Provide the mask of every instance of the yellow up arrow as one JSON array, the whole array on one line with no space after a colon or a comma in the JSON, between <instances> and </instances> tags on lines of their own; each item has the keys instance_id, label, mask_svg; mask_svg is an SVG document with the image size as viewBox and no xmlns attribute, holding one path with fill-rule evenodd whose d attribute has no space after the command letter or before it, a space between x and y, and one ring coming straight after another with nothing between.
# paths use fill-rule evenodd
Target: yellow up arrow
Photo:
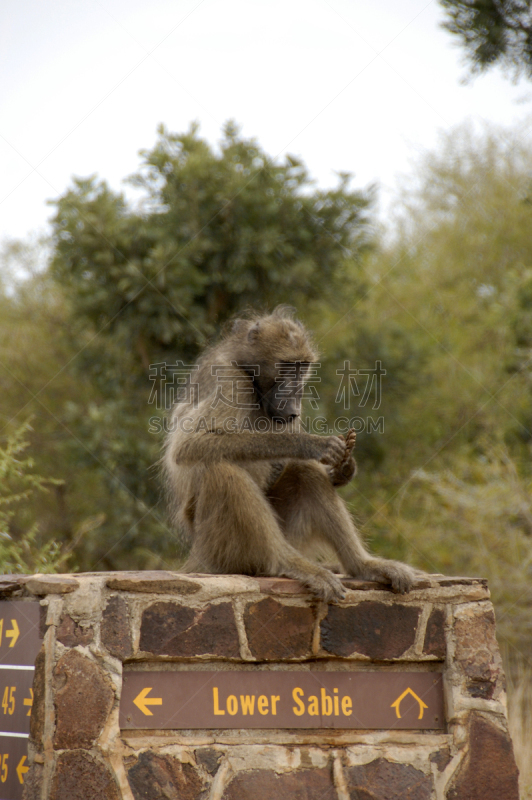
<instances>
[{"instance_id":1,"label":"yellow up arrow","mask_svg":"<svg viewBox=\"0 0 532 800\"><path fill-rule=\"evenodd\" d=\"M147 687L142 690L133 701L138 708L146 715L153 715L153 713L148 707L148 705L162 705L162 698L147 698L148 693L152 690L152 687Z\"/></svg>"},{"instance_id":2,"label":"yellow up arrow","mask_svg":"<svg viewBox=\"0 0 532 800\"><path fill-rule=\"evenodd\" d=\"M20 761L17 767L16 772L20 783L23 784L24 782L24 774L29 771L29 767L23 765L26 760L26 756L23 756Z\"/></svg>"},{"instance_id":3,"label":"yellow up arrow","mask_svg":"<svg viewBox=\"0 0 532 800\"><path fill-rule=\"evenodd\" d=\"M12 638L9 647L14 647L18 639L20 631L17 623L15 619L11 620L13 627L11 630L6 631L6 637Z\"/></svg>"},{"instance_id":4,"label":"yellow up arrow","mask_svg":"<svg viewBox=\"0 0 532 800\"><path fill-rule=\"evenodd\" d=\"M419 713L418 720L423 718L424 709L427 709L428 707L417 695L412 689L408 688L391 704L391 707L395 707L397 718L402 718L399 710L400 704L402 700L407 694L411 694L415 700L417 700L419 704Z\"/></svg>"}]
</instances>

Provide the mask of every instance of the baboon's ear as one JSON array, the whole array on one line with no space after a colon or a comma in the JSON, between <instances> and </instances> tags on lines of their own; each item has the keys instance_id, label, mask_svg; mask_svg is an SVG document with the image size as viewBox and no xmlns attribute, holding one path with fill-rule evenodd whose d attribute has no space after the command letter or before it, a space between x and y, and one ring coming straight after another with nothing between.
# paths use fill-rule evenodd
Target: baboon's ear
<instances>
[{"instance_id":1,"label":"baboon's ear","mask_svg":"<svg viewBox=\"0 0 532 800\"><path fill-rule=\"evenodd\" d=\"M296 308L287 304L280 304L276 306L272 312L272 316L276 317L288 319L292 319L296 312Z\"/></svg>"},{"instance_id":2,"label":"baboon's ear","mask_svg":"<svg viewBox=\"0 0 532 800\"><path fill-rule=\"evenodd\" d=\"M248 339L251 343L252 342L256 341L258 337L260 328L260 323L256 322L250 329L248 333Z\"/></svg>"}]
</instances>

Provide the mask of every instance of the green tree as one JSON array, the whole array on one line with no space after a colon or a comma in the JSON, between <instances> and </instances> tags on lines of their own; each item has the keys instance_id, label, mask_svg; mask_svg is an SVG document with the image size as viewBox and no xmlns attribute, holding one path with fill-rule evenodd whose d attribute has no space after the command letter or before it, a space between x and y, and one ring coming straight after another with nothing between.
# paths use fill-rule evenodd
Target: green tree
<instances>
[{"instance_id":1,"label":"green tree","mask_svg":"<svg viewBox=\"0 0 532 800\"><path fill-rule=\"evenodd\" d=\"M515 75L524 74L528 77L532 77L532 12L529 0L438 0L446 13L446 20L442 26L459 39L473 73L483 72L497 63Z\"/></svg>"},{"instance_id":2,"label":"green tree","mask_svg":"<svg viewBox=\"0 0 532 800\"><path fill-rule=\"evenodd\" d=\"M160 127L158 141L152 150L142 152L142 169L128 180L143 192L142 209L132 210L122 195L113 193L104 182L94 178L74 180L74 186L55 202L53 274L68 291L77 313L108 334L124 335L143 369L166 352L191 358L231 315L249 304L271 306L290 297L294 304L332 297L345 289L346 262L359 254L368 246L370 193L349 189L349 176L343 175L336 190L315 190L303 163L289 156L279 165L264 152L255 141L241 138L233 124L227 123L218 153L199 136L197 125L184 134L173 134Z\"/></svg>"},{"instance_id":3,"label":"green tree","mask_svg":"<svg viewBox=\"0 0 532 800\"><path fill-rule=\"evenodd\" d=\"M0 437L10 436L31 416L32 426L23 434L35 464L34 472L44 479L47 491L32 491L20 502L13 505L7 530L14 541L23 543L28 538L34 524L38 519L38 541L55 541L71 551L78 548L81 556L98 550L96 530L105 518L113 512L109 482L101 480L90 466L89 450L72 422L72 409L82 405L89 411L100 396L88 377L72 369L81 347L89 340L82 332L60 287L52 281L45 268L49 252L46 242L8 242L0 255L6 289L0 288Z\"/></svg>"},{"instance_id":4,"label":"green tree","mask_svg":"<svg viewBox=\"0 0 532 800\"><path fill-rule=\"evenodd\" d=\"M66 570L70 555L57 539L42 537L38 522L33 522L23 535L16 536L12 529L12 521L16 514L17 506L27 503L34 493L48 492L50 484L61 484L58 480L44 478L33 471L34 461L31 457L23 455L29 444L25 439L30 429L30 423L27 421L7 435L4 446L0 446L0 571L7 573L55 572L62 568Z\"/></svg>"},{"instance_id":5,"label":"green tree","mask_svg":"<svg viewBox=\"0 0 532 800\"><path fill-rule=\"evenodd\" d=\"M72 187L54 203L53 248L50 272L68 303L72 346L78 352L67 373L91 384L87 397L76 391L64 407L61 417L76 439L71 445L83 475L99 475L108 493L102 509L106 520L76 549L82 569L175 566L181 557L180 543L166 526L155 466L160 456L161 439L150 432L150 419L162 412L147 402L151 394L150 365L182 361L191 364L206 343L234 313L248 305L270 307L289 300L305 315L326 306L341 308L352 301L360 284L360 259L371 244L370 208L373 192L350 189L349 175L341 175L336 189L317 190L302 163L291 156L278 164L252 140L241 137L233 124L227 124L217 150L200 137L196 125L185 134L171 134L161 127L156 145L143 153L140 171L129 179L141 193L142 201L137 208L96 178L75 179Z\"/></svg>"},{"instance_id":6,"label":"green tree","mask_svg":"<svg viewBox=\"0 0 532 800\"><path fill-rule=\"evenodd\" d=\"M485 131L482 135L465 128L450 131L436 152L425 155L397 205L403 213L393 241L374 253L365 265L375 281L347 325L335 328L340 345L352 342L354 352L363 331L367 341L377 340L381 353L404 354L394 361L383 356L383 365L399 380L400 393L384 380L381 412L384 417L381 458L377 465L361 457L357 479L344 490L374 546L381 554L399 556L430 571L488 576L501 622L501 632L511 645L529 653L530 562L532 558L530 502L532 437L530 295L532 207L529 201L532 151L521 131ZM417 366L403 356L421 354Z\"/></svg>"}]
</instances>

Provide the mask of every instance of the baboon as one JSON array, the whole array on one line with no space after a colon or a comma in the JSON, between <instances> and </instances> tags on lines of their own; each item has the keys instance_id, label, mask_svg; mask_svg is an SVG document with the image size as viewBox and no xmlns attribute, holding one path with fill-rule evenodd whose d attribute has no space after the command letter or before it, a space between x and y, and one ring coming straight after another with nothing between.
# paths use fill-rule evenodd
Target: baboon
<instances>
[{"instance_id":1,"label":"baboon","mask_svg":"<svg viewBox=\"0 0 532 800\"><path fill-rule=\"evenodd\" d=\"M317 353L310 335L289 306L278 306L271 314L236 320L220 342L205 352L192 374L183 396L173 410L163 461L168 493L176 524L187 534L193 544L183 572L291 577L299 580L317 597L329 602L343 598L345 590L338 575L304 555L311 543L323 541L334 550L344 572L352 577L389 583L394 591L404 593L411 588L416 572L404 564L371 556L364 548L348 510L335 489L352 479L356 466L351 454L355 441L354 430L345 437L308 434L300 428L301 397L311 364L316 361ZM229 382L234 393L227 397Z\"/></svg>"}]
</instances>

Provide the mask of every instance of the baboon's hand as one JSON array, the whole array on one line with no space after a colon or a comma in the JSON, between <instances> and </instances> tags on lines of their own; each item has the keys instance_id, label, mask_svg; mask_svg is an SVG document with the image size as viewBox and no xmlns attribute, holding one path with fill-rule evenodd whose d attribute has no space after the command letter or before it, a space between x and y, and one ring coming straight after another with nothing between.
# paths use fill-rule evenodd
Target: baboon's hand
<instances>
[{"instance_id":1,"label":"baboon's hand","mask_svg":"<svg viewBox=\"0 0 532 800\"><path fill-rule=\"evenodd\" d=\"M305 581L308 587L313 594L320 599L326 602L334 602L345 598L346 590L340 579L326 568L320 568L315 575L309 576Z\"/></svg>"},{"instance_id":2,"label":"baboon's hand","mask_svg":"<svg viewBox=\"0 0 532 800\"><path fill-rule=\"evenodd\" d=\"M333 485L337 487L345 485L351 480L356 472L356 464L352 456L352 452L356 442L356 433L354 429L349 429L345 437L341 436L339 438L343 439L345 443L344 454L342 459L335 464L326 466L327 472Z\"/></svg>"},{"instance_id":3,"label":"baboon's hand","mask_svg":"<svg viewBox=\"0 0 532 800\"><path fill-rule=\"evenodd\" d=\"M328 436L325 441L325 449L320 459L320 462L332 467L340 466L344 460L346 449L346 442L342 436Z\"/></svg>"},{"instance_id":4,"label":"baboon's hand","mask_svg":"<svg viewBox=\"0 0 532 800\"><path fill-rule=\"evenodd\" d=\"M345 453L343 463L345 463L348 461L356 442L356 433L355 429L351 428L347 433L345 439Z\"/></svg>"}]
</instances>

